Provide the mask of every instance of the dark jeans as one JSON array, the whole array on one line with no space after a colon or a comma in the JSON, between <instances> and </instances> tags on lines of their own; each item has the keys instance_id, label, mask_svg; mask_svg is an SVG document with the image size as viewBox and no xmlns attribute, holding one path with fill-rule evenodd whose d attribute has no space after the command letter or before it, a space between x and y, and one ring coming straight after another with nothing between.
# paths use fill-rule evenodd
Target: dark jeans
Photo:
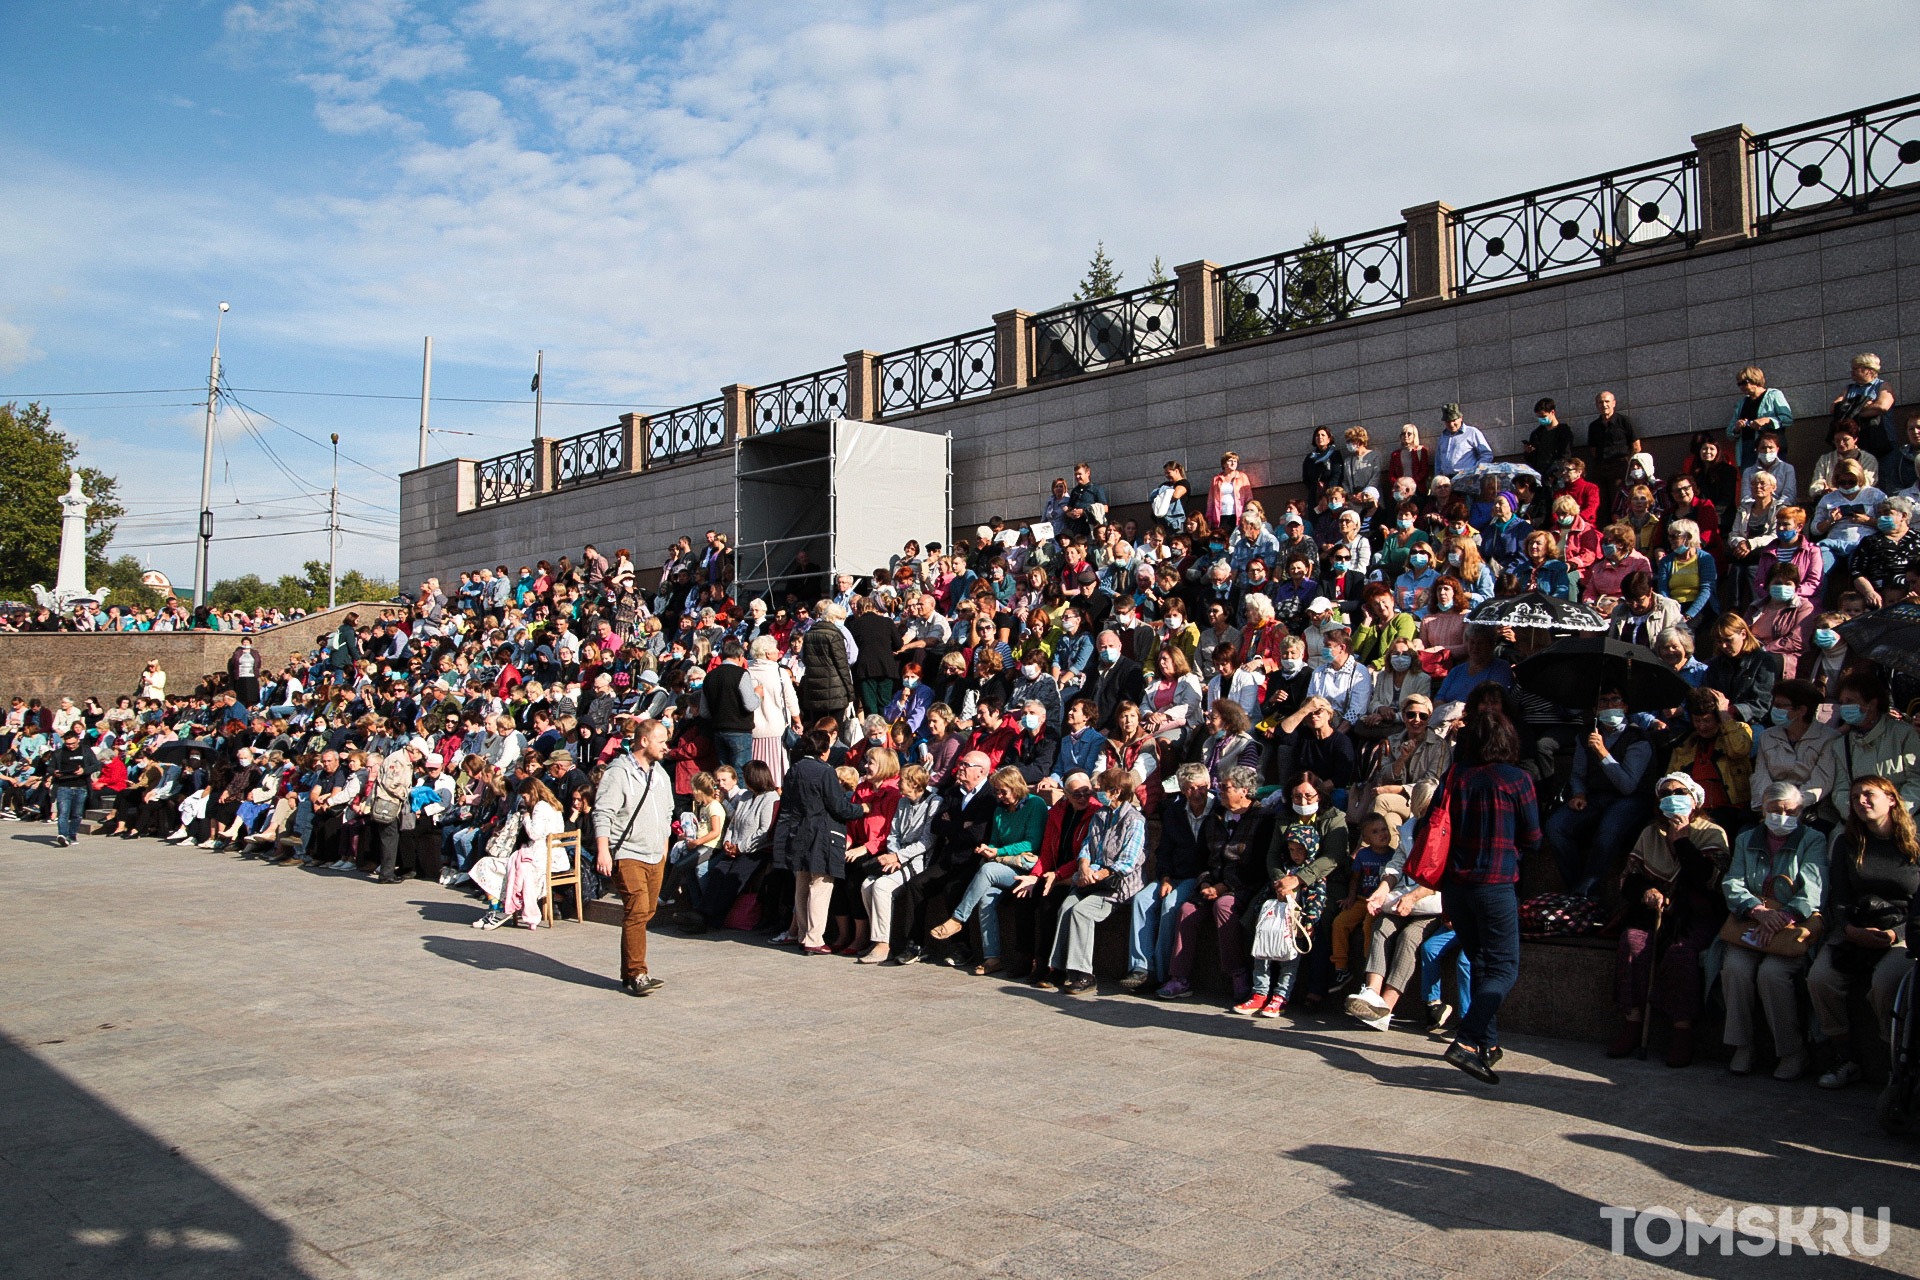
<instances>
[{"instance_id":1,"label":"dark jeans","mask_svg":"<svg viewBox=\"0 0 1920 1280\"><path fill-rule=\"evenodd\" d=\"M764 863L765 859L751 855L733 856L718 852L709 862L706 876L698 888L700 914L709 928L719 928L752 877Z\"/></svg>"},{"instance_id":2,"label":"dark jeans","mask_svg":"<svg viewBox=\"0 0 1920 1280\"><path fill-rule=\"evenodd\" d=\"M56 786L54 790L54 801L58 819L57 834L69 840L77 838L88 798L88 788L84 786Z\"/></svg>"},{"instance_id":3,"label":"dark jeans","mask_svg":"<svg viewBox=\"0 0 1920 1280\"><path fill-rule=\"evenodd\" d=\"M323 810L315 815L309 845L309 856L314 861L324 864L339 860L341 856L341 838L344 814L338 808Z\"/></svg>"},{"instance_id":4,"label":"dark jeans","mask_svg":"<svg viewBox=\"0 0 1920 1280\"><path fill-rule=\"evenodd\" d=\"M1556 811L1544 823L1544 842L1555 858L1567 892L1592 898L1650 821L1656 809L1650 796L1621 797L1590 793L1585 808L1577 810L1566 804Z\"/></svg>"},{"instance_id":5,"label":"dark jeans","mask_svg":"<svg viewBox=\"0 0 1920 1280\"><path fill-rule=\"evenodd\" d=\"M1443 896L1463 952L1471 963L1472 991L1468 1010L1460 1022L1457 1040L1467 1045L1491 1048L1498 1044L1497 1017L1501 1003L1518 979L1520 948L1517 893L1515 884L1481 885L1448 881Z\"/></svg>"},{"instance_id":6,"label":"dark jeans","mask_svg":"<svg viewBox=\"0 0 1920 1280\"><path fill-rule=\"evenodd\" d=\"M957 903L971 879L977 860L970 856L957 863L944 863L930 866L919 875L907 881L896 898L894 932L899 945L909 944L922 937L927 926L926 913L929 902L937 896L950 907Z\"/></svg>"},{"instance_id":7,"label":"dark jeans","mask_svg":"<svg viewBox=\"0 0 1920 1280\"><path fill-rule=\"evenodd\" d=\"M753 738L751 733L723 733L717 732L713 735L716 753L720 765L731 765L736 771L736 775L743 774L745 767L752 759L752 746Z\"/></svg>"}]
</instances>

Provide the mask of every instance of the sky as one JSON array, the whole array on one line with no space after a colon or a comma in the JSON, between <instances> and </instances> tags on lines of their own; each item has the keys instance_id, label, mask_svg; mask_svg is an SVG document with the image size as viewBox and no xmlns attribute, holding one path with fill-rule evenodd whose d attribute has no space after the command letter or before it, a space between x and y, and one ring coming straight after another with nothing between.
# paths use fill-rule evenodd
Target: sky
<instances>
[{"instance_id":1,"label":"sky","mask_svg":"<svg viewBox=\"0 0 1920 1280\"><path fill-rule=\"evenodd\" d=\"M242 408L222 408L214 466L213 577L290 572L324 554L330 432L340 434L344 569L394 574L399 472L415 460L422 337L435 338L432 458L494 456L531 437L534 352L545 350L546 434L561 435L838 363L847 351L892 349L988 325L992 313L1065 301L1100 240L1133 284L1154 259L1229 263L1399 221L1399 210L1439 198L1460 206L1687 150L1691 135L1739 121L1762 131L1906 94L1920 84L1920 51L1898 39L1858 44L1888 13L1883 4L1581 0L1577 3L1136 3L1131 0L708 3L638 0L5 0L0 39L14 54L0 83L0 400L41 398L90 464L116 475L129 512L112 546L189 584L215 304L231 303L220 338L228 385Z\"/></svg>"}]
</instances>

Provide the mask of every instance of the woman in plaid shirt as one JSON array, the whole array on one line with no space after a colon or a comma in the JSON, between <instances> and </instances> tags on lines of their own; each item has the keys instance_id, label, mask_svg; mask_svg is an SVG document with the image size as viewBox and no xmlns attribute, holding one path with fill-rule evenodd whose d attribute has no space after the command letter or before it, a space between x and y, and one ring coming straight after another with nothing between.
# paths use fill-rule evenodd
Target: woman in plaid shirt
<instances>
[{"instance_id":1,"label":"woman in plaid shirt","mask_svg":"<svg viewBox=\"0 0 1920 1280\"><path fill-rule=\"evenodd\" d=\"M1489 706L1475 713L1461 733L1455 761L1445 780L1452 841L1442 889L1461 944L1472 965L1473 987L1469 1010L1444 1058L1484 1083L1498 1083L1494 1068L1500 1057L1496 1019L1500 1005L1518 977L1520 941L1516 887L1521 856L1538 849L1541 838L1536 791L1531 777L1516 766L1521 751L1518 730L1502 712Z\"/></svg>"}]
</instances>

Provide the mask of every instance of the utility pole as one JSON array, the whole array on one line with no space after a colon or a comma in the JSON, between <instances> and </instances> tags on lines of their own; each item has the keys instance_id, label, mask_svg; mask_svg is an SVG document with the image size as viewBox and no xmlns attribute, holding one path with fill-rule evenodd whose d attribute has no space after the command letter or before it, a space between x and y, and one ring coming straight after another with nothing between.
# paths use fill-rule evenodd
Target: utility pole
<instances>
[{"instance_id":1,"label":"utility pole","mask_svg":"<svg viewBox=\"0 0 1920 1280\"><path fill-rule=\"evenodd\" d=\"M543 438L542 425L543 376L543 350L537 351L536 368L532 389L535 395L535 413L534 436L536 440Z\"/></svg>"},{"instance_id":2,"label":"utility pole","mask_svg":"<svg viewBox=\"0 0 1920 1280\"><path fill-rule=\"evenodd\" d=\"M428 461L429 412L433 339L428 335L424 342L423 366L420 411L417 468L424 468Z\"/></svg>"},{"instance_id":3,"label":"utility pole","mask_svg":"<svg viewBox=\"0 0 1920 1280\"><path fill-rule=\"evenodd\" d=\"M338 437L337 432L330 435L332 446L332 485L330 491L329 513L328 608L333 609L336 604L336 569L339 523L338 518Z\"/></svg>"},{"instance_id":4,"label":"utility pole","mask_svg":"<svg viewBox=\"0 0 1920 1280\"><path fill-rule=\"evenodd\" d=\"M197 545L193 597L196 610L208 601L209 594L209 565L213 520L210 507L211 493L212 458L215 440L218 386L220 371L220 344L221 324L230 304L222 300L218 305L215 340L211 359L206 408L200 499L199 531Z\"/></svg>"}]
</instances>

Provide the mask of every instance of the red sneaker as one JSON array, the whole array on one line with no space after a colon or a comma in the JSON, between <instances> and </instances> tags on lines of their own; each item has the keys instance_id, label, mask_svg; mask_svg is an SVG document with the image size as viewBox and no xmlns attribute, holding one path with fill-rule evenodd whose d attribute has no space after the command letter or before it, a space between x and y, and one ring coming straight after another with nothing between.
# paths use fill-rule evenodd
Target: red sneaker
<instances>
[{"instance_id":1,"label":"red sneaker","mask_svg":"<svg viewBox=\"0 0 1920 1280\"><path fill-rule=\"evenodd\" d=\"M1246 999L1232 1008L1233 1013L1250 1016L1260 1012L1265 1006L1267 1002L1267 996L1263 993L1254 993Z\"/></svg>"}]
</instances>

